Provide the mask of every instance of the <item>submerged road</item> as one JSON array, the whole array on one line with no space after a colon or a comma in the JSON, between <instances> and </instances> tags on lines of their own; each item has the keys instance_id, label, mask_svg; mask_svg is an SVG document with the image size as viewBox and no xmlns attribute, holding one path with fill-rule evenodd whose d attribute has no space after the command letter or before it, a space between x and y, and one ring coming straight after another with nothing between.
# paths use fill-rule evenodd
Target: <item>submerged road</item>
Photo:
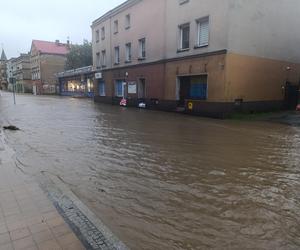
<instances>
[{"instance_id":1,"label":"submerged road","mask_svg":"<svg viewBox=\"0 0 300 250\"><path fill-rule=\"evenodd\" d=\"M0 113L2 125L10 123L19 127L21 131L6 131L5 135L9 144L17 153L17 164L29 175L36 176L43 171L57 177L66 185L110 228L113 233L132 249L204 249L208 248L223 249L300 249L300 128L296 127L264 122L226 121L216 120L152 111L121 108L117 106L95 104L90 100L42 96L18 95L15 107L10 93L3 93L0 97Z\"/></svg>"}]
</instances>

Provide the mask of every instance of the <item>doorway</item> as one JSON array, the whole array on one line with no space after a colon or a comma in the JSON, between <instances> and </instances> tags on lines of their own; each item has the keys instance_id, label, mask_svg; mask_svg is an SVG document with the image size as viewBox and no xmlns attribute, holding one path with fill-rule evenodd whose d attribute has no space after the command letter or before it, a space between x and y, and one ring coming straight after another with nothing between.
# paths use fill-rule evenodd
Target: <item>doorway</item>
<instances>
[{"instance_id":1,"label":"doorway","mask_svg":"<svg viewBox=\"0 0 300 250\"><path fill-rule=\"evenodd\" d=\"M145 99L146 97L146 80L142 78L140 80L139 78L138 85L138 99Z\"/></svg>"},{"instance_id":2,"label":"doorway","mask_svg":"<svg viewBox=\"0 0 300 250\"><path fill-rule=\"evenodd\" d=\"M288 82L286 83L285 92L285 109L291 109L289 110L295 109L298 104L299 98L299 86L297 85L292 85L292 84Z\"/></svg>"}]
</instances>

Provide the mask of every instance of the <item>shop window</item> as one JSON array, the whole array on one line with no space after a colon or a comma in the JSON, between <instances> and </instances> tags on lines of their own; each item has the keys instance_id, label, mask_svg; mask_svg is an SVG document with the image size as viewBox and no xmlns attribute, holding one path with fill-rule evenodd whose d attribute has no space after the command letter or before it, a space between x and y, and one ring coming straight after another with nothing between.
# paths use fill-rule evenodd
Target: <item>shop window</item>
<instances>
[{"instance_id":1,"label":"shop window","mask_svg":"<svg viewBox=\"0 0 300 250\"><path fill-rule=\"evenodd\" d=\"M115 83L115 95L118 97L123 97L123 81L121 80L117 80Z\"/></svg>"},{"instance_id":2,"label":"shop window","mask_svg":"<svg viewBox=\"0 0 300 250\"><path fill-rule=\"evenodd\" d=\"M197 77L193 77L191 78L190 93L190 97L191 99L202 100L206 100L207 98L207 76L205 75L203 76Z\"/></svg>"},{"instance_id":3,"label":"shop window","mask_svg":"<svg viewBox=\"0 0 300 250\"><path fill-rule=\"evenodd\" d=\"M105 89L105 83L106 82L102 81L100 82L99 83L99 96L106 96Z\"/></svg>"}]
</instances>

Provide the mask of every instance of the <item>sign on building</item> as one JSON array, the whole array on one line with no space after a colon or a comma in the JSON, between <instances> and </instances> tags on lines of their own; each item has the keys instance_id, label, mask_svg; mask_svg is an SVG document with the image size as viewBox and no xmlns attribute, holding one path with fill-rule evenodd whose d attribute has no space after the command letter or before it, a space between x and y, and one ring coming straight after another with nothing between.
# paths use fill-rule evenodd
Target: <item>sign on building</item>
<instances>
[{"instance_id":1,"label":"sign on building","mask_svg":"<svg viewBox=\"0 0 300 250\"><path fill-rule=\"evenodd\" d=\"M102 73L100 72L96 73L95 74L95 79L102 79Z\"/></svg>"},{"instance_id":2,"label":"sign on building","mask_svg":"<svg viewBox=\"0 0 300 250\"><path fill-rule=\"evenodd\" d=\"M136 94L137 92L137 86L136 82L128 82L128 94Z\"/></svg>"}]
</instances>

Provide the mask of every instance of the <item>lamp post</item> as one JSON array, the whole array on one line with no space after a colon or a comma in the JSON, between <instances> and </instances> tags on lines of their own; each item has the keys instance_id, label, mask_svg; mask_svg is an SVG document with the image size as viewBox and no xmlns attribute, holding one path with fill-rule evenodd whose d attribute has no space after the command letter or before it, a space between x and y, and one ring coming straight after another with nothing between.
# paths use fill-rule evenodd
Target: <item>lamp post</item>
<instances>
[{"instance_id":1,"label":"lamp post","mask_svg":"<svg viewBox=\"0 0 300 250\"><path fill-rule=\"evenodd\" d=\"M15 89L16 87L16 78L12 77L11 76L9 80L10 82L13 86L13 95L14 105L16 105Z\"/></svg>"}]
</instances>

